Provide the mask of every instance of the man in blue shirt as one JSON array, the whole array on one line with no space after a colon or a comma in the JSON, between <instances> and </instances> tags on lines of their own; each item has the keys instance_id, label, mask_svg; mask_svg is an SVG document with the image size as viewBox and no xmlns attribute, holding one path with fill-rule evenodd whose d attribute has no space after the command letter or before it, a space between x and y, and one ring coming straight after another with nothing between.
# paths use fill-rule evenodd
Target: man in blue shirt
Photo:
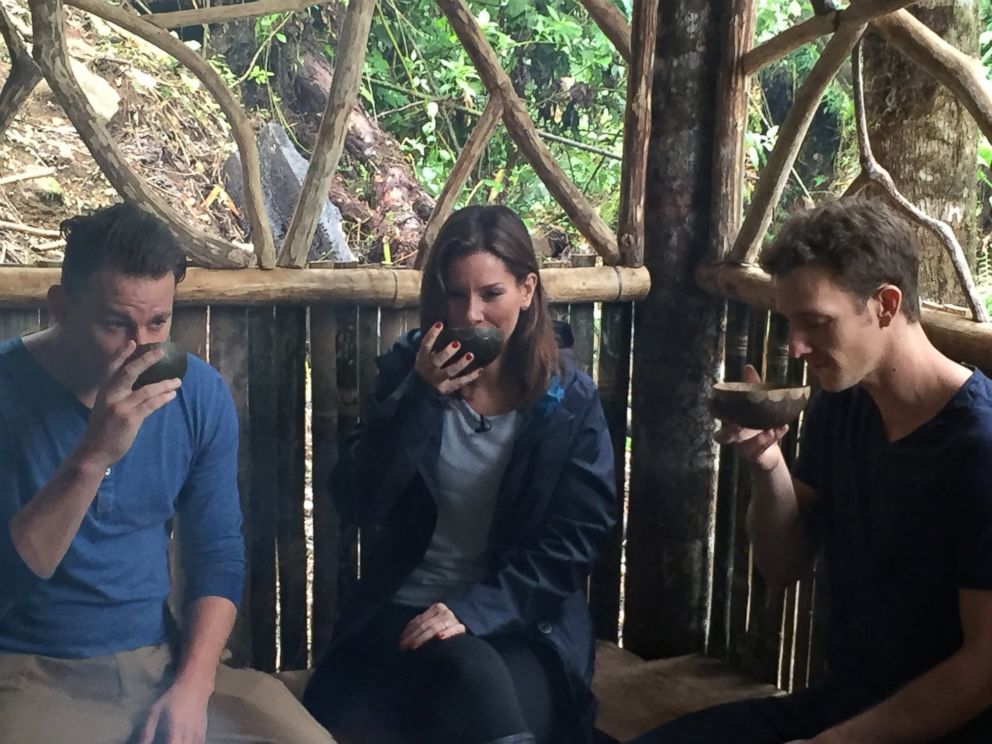
<instances>
[{"instance_id":1,"label":"man in blue shirt","mask_svg":"<svg viewBox=\"0 0 992 744\"><path fill-rule=\"evenodd\" d=\"M992 384L980 371L965 368L938 352L921 329L917 291L918 245L914 232L885 205L861 199L844 199L790 218L761 262L774 278L776 307L790 321L790 352L803 359L821 388L806 415L800 456L790 474L778 444L787 428L760 432L725 423L717 440L734 444L750 471L752 488L747 524L756 563L770 584L784 586L807 574L817 553L822 555L828 611L827 677L820 685L790 696L730 704L685 717L638 739L638 744L800 744L988 743L992 740Z\"/></svg>"},{"instance_id":2,"label":"man in blue shirt","mask_svg":"<svg viewBox=\"0 0 992 744\"><path fill-rule=\"evenodd\" d=\"M234 621L244 579L244 552L237 487L237 421L231 397L218 373L191 355L185 380L171 379L132 389L137 377L163 356L158 348L135 356L136 347L168 339L176 284L185 274L185 257L164 223L126 202L62 223L67 242L61 284L50 289L47 303L55 325L41 333L0 343L0 598L0 741L29 744L59 741L189 744L244 741L327 744L332 741L280 683L260 673L217 666ZM167 626L169 521L177 515L182 525L181 554L187 581L181 638L172 645Z\"/></svg>"}]
</instances>

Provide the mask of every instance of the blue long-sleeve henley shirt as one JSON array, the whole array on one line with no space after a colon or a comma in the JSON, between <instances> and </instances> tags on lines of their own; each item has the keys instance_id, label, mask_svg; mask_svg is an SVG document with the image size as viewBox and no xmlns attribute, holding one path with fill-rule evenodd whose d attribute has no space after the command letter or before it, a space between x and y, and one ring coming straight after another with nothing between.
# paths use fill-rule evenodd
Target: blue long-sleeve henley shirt
<instances>
[{"instance_id":1,"label":"blue long-sleeve henley shirt","mask_svg":"<svg viewBox=\"0 0 992 744\"><path fill-rule=\"evenodd\" d=\"M244 577L244 550L237 482L238 425L231 395L217 371L191 354L187 373L175 399L146 418L129 452L108 471L64 559L50 580L43 580L30 571L12 545L8 522L51 478L85 433L90 411L36 362L19 338L0 342L0 651L73 658L94 657L163 642L166 635L165 604L170 591L168 521L177 514L182 526L182 562L186 578L185 603L210 595L240 601Z\"/></svg>"}]
</instances>

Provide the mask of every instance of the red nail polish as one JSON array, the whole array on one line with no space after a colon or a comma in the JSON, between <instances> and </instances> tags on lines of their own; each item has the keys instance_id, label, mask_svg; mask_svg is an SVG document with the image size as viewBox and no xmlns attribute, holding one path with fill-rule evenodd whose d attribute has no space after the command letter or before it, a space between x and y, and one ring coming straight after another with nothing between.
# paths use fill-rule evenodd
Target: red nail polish
<instances>
[{"instance_id":1,"label":"red nail polish","mask_svg":"<svg viewBox=\"0 0 992 744\"><path fill-rule=\"evenodd\" d=\"M471 353L467 353L464 358L468 361L470 361L473 359L473 355Z\"/></svg>"},{"instance_id":2,"label":"red nail polish","mask_svg":"<svg viewBox=\"0 0 992 744\"><path fill-rule=\"evenodd\" d=\"M433 326L434 330L438 330L442 328L442 323L440 322L436 322Z\"/></svg>"},{"instance_id":3,"label":"red nail polish","mask_svg":"<svg viewBox=\"0 0 992 744\"><path fill-rule=\"evenodd\" d=\"M458 341L454 341L453 343L452 341L452 347L457 350L459 347L460 349L460 344Z\"/></svg>"}]
</instances>

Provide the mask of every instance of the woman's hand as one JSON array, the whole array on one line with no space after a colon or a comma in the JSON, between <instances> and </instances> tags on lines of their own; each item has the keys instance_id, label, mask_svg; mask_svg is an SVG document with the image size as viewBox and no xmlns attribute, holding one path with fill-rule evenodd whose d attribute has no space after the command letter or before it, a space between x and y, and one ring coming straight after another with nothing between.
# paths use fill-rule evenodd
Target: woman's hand
<instances>
[{"instance_id":1,"label":"woman's hand","mask_svg":"<svg viewBox=\"0 0 992 744\"><path fill-rule=\"evenodd\" d=\"M421 614L413 618L407 625L400 636L399 643L400 650L416 650L432 639L442 640L466 633L465 627L448 607L442 603L436 603Z\"/></svg>"},{"instance_id":2,"label":"woman's hand","mask_svg":"<svg viewBox=\"0 0 992 744\"><path fill-rule=\"evenodd\" d=\"M457 340L435 353L431 351L443 327L443 323L437 322L424 334L415 363L415 370L425 381L443 395L451 393L478 379L482 372L481 368L467 374L462 374L466 367L470 365L474 357L470 352L456 362L446 367L443 366L457 354L460 346Z\"/></svg>"}]
</instances>

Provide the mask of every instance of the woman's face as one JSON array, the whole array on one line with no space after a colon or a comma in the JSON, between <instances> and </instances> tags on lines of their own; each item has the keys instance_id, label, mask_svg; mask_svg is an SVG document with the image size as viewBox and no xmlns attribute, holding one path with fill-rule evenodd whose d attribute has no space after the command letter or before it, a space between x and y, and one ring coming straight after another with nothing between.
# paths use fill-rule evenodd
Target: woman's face
<instances>
[{"instance_id":1,"label":"woman's face","mask_svg":"<svg viewBox=\"0 0 992 744\"><path fill-rule=\"evenodd\" d=\"M533 272L520 282L509 272L501 259L490 253L480 251L457 258L449 266L446 278L446 324L452 327L473 326L478 325L499 328L508 340L517 324L521 311L527 309L533 301L538 278Z\"/></svg>"}]
</instances>

